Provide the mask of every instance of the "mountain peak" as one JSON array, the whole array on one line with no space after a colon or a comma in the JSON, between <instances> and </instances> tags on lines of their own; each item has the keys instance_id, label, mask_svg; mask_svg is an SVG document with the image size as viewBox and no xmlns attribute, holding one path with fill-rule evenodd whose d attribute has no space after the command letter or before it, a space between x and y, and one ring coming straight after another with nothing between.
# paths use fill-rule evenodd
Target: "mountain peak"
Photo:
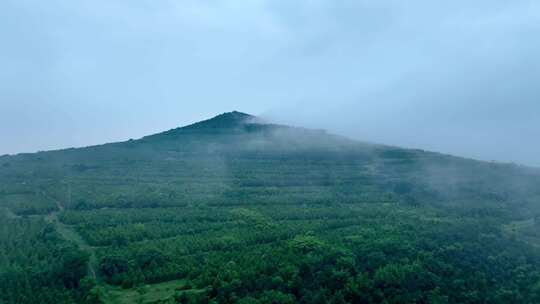
<instances>
[{"instance_id":1,"label":"mountain peak","mask_svg":"<svg viewBox=\"0 0 540 304\"><path fill-rule=\"evenodd\" d=\"M207 120L201 121L185 127L190 129L195 128L225 128L236 127L244 124L257 122L261 120L255 116L241 112L235 111L223 113L212 118Z\"/></svg>"},{"instance_id":2,"label":"mountain peak","mask_svg":"<svg viewBox=\"0 0 540 304\"><path fill-rule=\"evenodd\" d=\"M266 124L263 120L255 116L241 112L235 111L230 112L226 112L218 115L212 118L194 123L193 124L173 129L160 133L143 137L143 139L169 138L177 136L181 134L200 133L200 132L204 133L208 132L213 133L218 132L228 132L234 130L244 129L244 127L251 127L257 124Z\"/></svg>"},{"instance_id":3,"label":"mountain peak","mask_svg":"<svg viewBox=\"0 0 540 304\"><path fill-rule=\"evenodd\" d=\"M233 111L231 112L226 112L216 116L209 120L223 120L239 122L239 123L243 123L251 121L255 119L257 119L258 118L254 116L249 114L237 111Z\"/></svg>"}]
</instances>

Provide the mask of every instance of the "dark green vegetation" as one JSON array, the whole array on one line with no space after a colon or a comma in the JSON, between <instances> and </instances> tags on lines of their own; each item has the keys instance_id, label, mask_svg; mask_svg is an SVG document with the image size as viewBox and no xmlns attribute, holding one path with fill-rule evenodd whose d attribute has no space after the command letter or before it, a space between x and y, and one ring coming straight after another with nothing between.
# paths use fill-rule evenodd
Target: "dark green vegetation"
<instances>
[{"instance_id":1,"label":"dark green vegetation","mask_svg":"<svg viewBox=\"0 0 540 304\"><path fill-rule=\"evenodd\" d=\"M516 166L474 161L435 153L359 143L322 132L254 122L252 117L234 111L197 124L132 141L85 148L0 157L0 207L4 207L0 229L0 302L9 303L127 303L132 302L207 303L540 303L540 227L537 219L540 214L540 170Z\"/></svg>"}]
</instances>

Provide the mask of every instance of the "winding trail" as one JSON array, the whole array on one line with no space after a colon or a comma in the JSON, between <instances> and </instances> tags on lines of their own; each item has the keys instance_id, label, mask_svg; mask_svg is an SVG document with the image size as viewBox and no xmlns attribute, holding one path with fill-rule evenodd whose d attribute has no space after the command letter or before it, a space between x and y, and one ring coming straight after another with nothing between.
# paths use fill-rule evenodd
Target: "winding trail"
<instances>
[{"instance_id":1,"label":"winding trail","mask_svg":"<svg viewBox=\"0 0 540 304\"><path fill-rule=\"evenodd\" d=\"M88 244L75 229L71 226L66 225L59 220L58 215L66 209L61 202L55 199L57 210L52 212L45 216L45 220L55 225L56 229L61 236L65 239L73 242L83 251L89 254L88 269L88 276L92 277L93 279L97 280L96 270L98 263L97 257L95 253L95 248ZM48 196L50 199L54 199L52 197Z\"/></svg>"}]
</instances>

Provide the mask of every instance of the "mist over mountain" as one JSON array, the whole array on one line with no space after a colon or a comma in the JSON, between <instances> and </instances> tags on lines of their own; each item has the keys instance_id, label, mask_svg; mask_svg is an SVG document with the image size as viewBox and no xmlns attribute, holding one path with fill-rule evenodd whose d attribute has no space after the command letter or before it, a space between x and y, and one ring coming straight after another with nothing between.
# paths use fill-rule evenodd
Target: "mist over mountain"
<instances>
[{"instance_id":1,"label":"mist over mountain","mask_svg":"<svg viewBox=\"0 0 540 304\"><path fill-rule=\"evenodd\" d=\"M540 304L540 5L540 0L427 1L365 0L346 1L324 0L297 1L283 0L170 0L166 1L88 0L77 1L1 0L0 13L0 304L451 304Z\"/></svg>"},{"instance_id":2,"label":"mist over mountain","mask_svg":"<svg viewBox=\"0 0 540 304\"><path fill-rule=\"evenodd\" d=\"M540 234L540 170L528 167L480 161L420 150L360 142L322 131L276 124L252 115L234 111L185 126L131 140L86 147L0 157L0 301L7 303L65 303L210 303L498 303L513 302L534 303L539 300Z\"/></svg>"},{"instance_id":3,"label":"mist over mountain","mask_svg":"<svg viewBox=\"0 0 540 304\"><path fill-rule=\"evenodd\" d=\"M74 146L79 147L140 137L194 122L231 109L240 109L259 115L271 114L275 121L312 128L321 128L359 140L436 151L480 159L540 166L538 136L540 60L540 4L536 1L460 0L444 3L421 0L402 2L391 0L330 1L318 0L302 3L279 0L253 0L249 4L226 1L178 1L141 2L100 0L80 2L23 0L5 0L0 3L0 34L5 38L0 56L0 154L42 151Z\"/></svg>"}]
</instances>

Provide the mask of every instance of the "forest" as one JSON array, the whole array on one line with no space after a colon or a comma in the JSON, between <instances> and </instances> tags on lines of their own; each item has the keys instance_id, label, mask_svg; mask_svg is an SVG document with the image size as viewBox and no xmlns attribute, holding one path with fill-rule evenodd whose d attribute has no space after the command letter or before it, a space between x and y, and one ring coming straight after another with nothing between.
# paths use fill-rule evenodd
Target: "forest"
<instances>
[{"instance_id":1,"label":"forest","mask_svg":"<svg viewBox=\"0 0 540 304\"><path fill-rule=\"evenodd\" d=\"M229 112L202 122L134 140L84 148L0 156L0 303L392 303L540 303L540 169L502 163L484 162L431 152L358 142L321 131L270 124L243 113Z\"/></svg>"}]
</instances>

